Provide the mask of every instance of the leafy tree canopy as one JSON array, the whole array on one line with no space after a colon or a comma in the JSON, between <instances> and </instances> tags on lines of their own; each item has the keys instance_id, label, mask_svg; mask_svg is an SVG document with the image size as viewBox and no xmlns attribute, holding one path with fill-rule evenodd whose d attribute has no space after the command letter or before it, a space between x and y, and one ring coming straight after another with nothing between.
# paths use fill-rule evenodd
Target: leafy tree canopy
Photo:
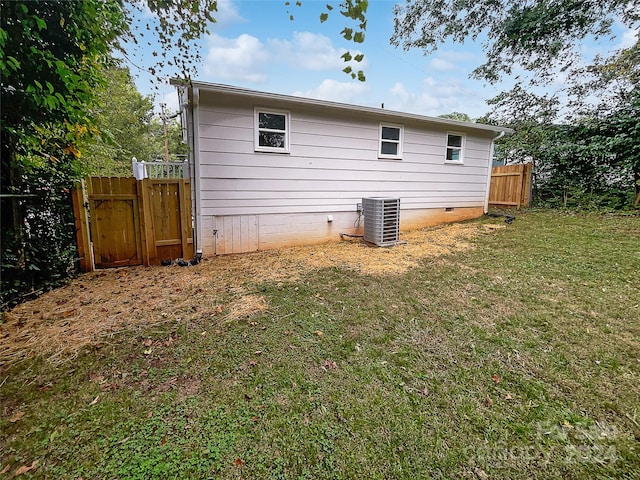
<instances>
[{"instance_id":1,"label":"leafy tree canopy","mask_svg":"<svg viewBox=\"0 0 640 480\"><path fill-rule=\"evenodd\" d=\"M106 72L107 84L95 92L96 100L92 112L99 134L89 140L83 148L83 169L86 174L94 176L132 176L131 160L134 156L140 161L154 160L162 156L164 149L164 130L161 117L154 114L153 98L149 95L142 95L137 89L128 69L124 67L113 67ZM182 129L179 119L169 111L165 119L167 126L168 150L171 155L183 155L187 153L187 147L182 141Z\"/></svg>"},{"instance_id":2,"label":"leafy tree canopy","mask_svg":"<svg viewBox=\"0 0 640 480\"><path fill-rule=\"evenodd\" d=\"M123 50L126 41L138 37L131 24L132 10L142 2L124 3L120 0L15 0L0 2L0 102L1 106L0 140L2 223L1 233L2 303L8 298L16 298L19 293L42 286L49 288L65 277L73 263L73 225L67 190L81 174L81 147L89 137L99 133L91 111L96 93L104 83L114 50ZM216 8L213 1L162 0L146 2L159 28L154 32L160 44L178 45L178 50L161 50L159 62L173 54L179 61L174 64L179 70L189 59L190 45L185 44L203 32L210 18L207 8Z\"/></svg>"},{"instance_id":3,"label":"leafy tree canopy","mask_svg":"<svg viewBox=\"0 0 640 480\"><path fill-rule=\"evenodd\" d=\"M395 7L395 31L391 42L397 46L402 45L405 49L420 48L430 53L447 40L462 43L468 40L484 39L483 47L487 62L474 70L473 76L493 83L498 81L503 74L512 74L516 66L535 73L537 82L552 80L558 69L565 71L577 68L582 60L579 50L580 42L589 37L601 38L612 36L612 24L617 20L628 28L637 28L640 23L640 0L478 0L409 0ZM639 65L626 58L628 50L637 52L637 42L635 47L618 52L608 59L623 63L637 74Z\"/></svg>"},{"instance_id":4,"label":"leafy tree canopy","mask_svg":"<svg viewBox=\"0 0 640 480\"><path fill-rule=\"evenodd\" d=\"M473 120L468 114L461 112L460 112L455 111L450 113L446 114L439 115L440 118L444 118L447 119L468 122L473 122Z\"/></svg>"}]
</instances>

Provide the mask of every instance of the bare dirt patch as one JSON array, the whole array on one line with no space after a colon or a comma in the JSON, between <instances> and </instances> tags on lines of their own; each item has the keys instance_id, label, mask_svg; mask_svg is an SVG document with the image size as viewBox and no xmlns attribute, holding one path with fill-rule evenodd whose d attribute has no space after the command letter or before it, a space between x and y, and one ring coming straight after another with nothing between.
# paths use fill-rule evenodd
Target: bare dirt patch
<instances>
[{"instance_id":1,"label":"bare dirt patch","mask_svg":"<svg viewBox=\"0 0 640 480\"><path fill-rule=\"evenodd\" d=\"M54 363L74 358L84 348L104 342L116 333L126 330L144 329L157 324L199 318L214 322L238 320L266 310L269 305L264 297L248 291L247 286L255 282L274 281L293 281L306 272L329 267L340 267L375 276L402 274L425 258L443 255L471 248L470 238L493 232L505 225L464 223L407 232L401 236L403 244L390 248L375 248L358 241L334 242L313 246L287 248L250 254L208 258L196 267L134 267L99 271L81 275L63 287L47 293L4 314L0 329L0 367L9 365L30 356L41 355Z\"/></svg>"}]
</instances>

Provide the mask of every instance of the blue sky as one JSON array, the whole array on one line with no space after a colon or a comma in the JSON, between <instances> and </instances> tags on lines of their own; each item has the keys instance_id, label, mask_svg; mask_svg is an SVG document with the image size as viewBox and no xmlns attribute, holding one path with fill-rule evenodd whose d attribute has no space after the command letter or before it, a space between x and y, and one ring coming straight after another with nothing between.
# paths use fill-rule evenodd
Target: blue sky
<instances>
[{"instance_id":1,"label":"blue sky","mask_svg":"<svg viewBox=\"0 0 640 480\"><path fill-rule=\"evenodd\" d=\"M486 100L511 87L514 82L507 77L502 84L491 85L469 78L470 72L484 61L479 43L446 44L428 57L418 50L407 51L391 46L389 40L393 32L393 8L396 1L374 0L368 3L366 41L361 46L345 41L338 33L349 23L335 8L326 23L320 23L319 18L327 1L304 0L299 8L293 0L288 8L283 0L218 0L217 23L210 28L211 34L201 41L202 61L194 80L228 84L263 91L302 96L377 107L384 103L385 108L432 116L459 111L476 118L487 112ZM590 55L633 43L636 32L617 29L617 38L583 45L583 52ZM353 54L360 52L365 54L363 65L367 80L363 82L353 80L341 71L345 65L340 55L348 50ZM163 102L175 110L178 99L173 87L161 86L156 95L157 103ZM139 90L143 93L153 93L149 76L132 68ZM564 80L560 74L553 89L561 87ZM150 56L144 53L135 56L144 59ZM289 20L289 14L294 14L294 21Z\"/></svg>"}]
</instances>

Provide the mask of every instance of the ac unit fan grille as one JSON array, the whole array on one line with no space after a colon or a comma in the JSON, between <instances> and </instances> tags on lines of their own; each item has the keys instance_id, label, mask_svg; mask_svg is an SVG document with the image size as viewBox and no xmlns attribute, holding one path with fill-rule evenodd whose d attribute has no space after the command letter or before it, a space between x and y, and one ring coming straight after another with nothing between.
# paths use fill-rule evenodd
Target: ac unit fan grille
<instances>
[{"instance_id":1,"label":"ac unit fan grille","mask_svg":"<svg viewBox=\"0 0 640 480\"><path fill-rule=\"evenodd\" d=\"M397 244L399 240L400 208L400 198L373 197L371 198L363 198L362 202L364 214L364 240L379 246L388 246Z\"/></svg>"}]
</instances>

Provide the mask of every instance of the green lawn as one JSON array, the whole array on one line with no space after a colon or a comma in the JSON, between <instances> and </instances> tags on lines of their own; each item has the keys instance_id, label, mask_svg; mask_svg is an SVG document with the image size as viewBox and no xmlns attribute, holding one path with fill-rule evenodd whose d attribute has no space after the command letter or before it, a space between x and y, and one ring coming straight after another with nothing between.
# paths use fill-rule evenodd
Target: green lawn
<instances>
[{"instance_id":1,"label":"green lawn","mask_svg":"<svg viewBox=\"0 0 640 480\"><path fill-rule=\"evenodd\" d=\"M21 466L35 466L19 478L184 479L190 478L273 479L408 478L469 479L640 478L640 217L634 216L569 215L534 211L522 214L507 228L473 238L471 250L426 259L403 275L369 276L338 267L311 272L292 282L245 283L246 291L266 296L269 309L245 320L212 322L205 315L116 336L107 347L83 353L77 360L55 365L37 357L3 369L0 378L0 470L10 479ZM480 219L477 223L497 223L496 219Z\"/></svg>"}]
</instances>

